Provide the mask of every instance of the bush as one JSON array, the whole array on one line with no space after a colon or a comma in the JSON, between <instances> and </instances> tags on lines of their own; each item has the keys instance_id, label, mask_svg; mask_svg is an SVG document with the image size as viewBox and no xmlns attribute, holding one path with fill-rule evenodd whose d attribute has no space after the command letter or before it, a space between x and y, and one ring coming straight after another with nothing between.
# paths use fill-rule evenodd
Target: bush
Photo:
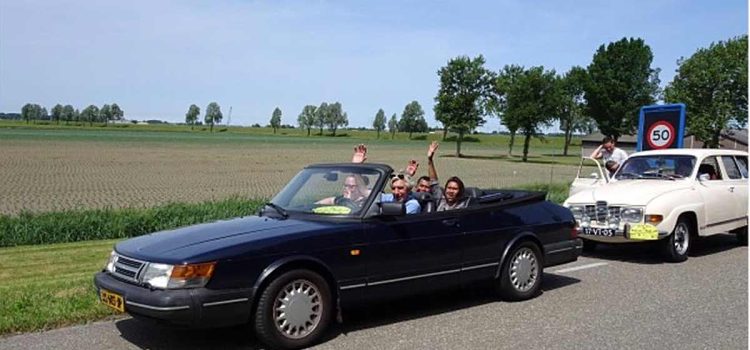
<instances>
[{"instance_id":1,"label":"bush","mask_svg":"<svg viewBox=\"0 0 750 350\"><path fill-rule=\"evenodd\" d=\"M265 201L235 197L215 202L206 202L194 204L174 203L158 207L139 209L132 208L120 209L78 210L37 214L26 212L14 217L5 215L0 215L0 247L36 244L44 244L132 237L163 230L215 220L254 214Z\"/></svg>"},{"instance_id":2,"label":"bush","mask_svg":"<svg viewBox=\"0 0 750 350\"><path fill-rule=\"evenodd\" d=\"M566 183L555 183L549 184L537 183L532 184L527 184L519 186L520 189L535 191L547 192L547 199L552 202L559 204L562 204L568 196L570 184Z\"/></svg>"},{"instance_id":3,"label":"bush","mask_svg":"<svg viewBox=\"0 0 750 350\"><path fill-rule=\"evenodd\" d=\"M479 138L474 137L465 135L462 140L462 142L480 142ZM457 142L458 138L456 135L452 135L454 136L447 137L445 141L452 142Z\"/></svg>"}]
</instances>

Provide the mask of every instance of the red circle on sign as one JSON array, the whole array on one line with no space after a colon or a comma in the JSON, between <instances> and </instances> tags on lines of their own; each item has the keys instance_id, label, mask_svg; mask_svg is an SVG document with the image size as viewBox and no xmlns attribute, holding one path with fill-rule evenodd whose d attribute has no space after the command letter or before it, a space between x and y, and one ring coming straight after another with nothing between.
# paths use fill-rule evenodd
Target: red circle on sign
<instances>
[{"instance_id":1,"label":"red circle on sign","mask_svg":"<svg viewBox=\"0 0 750 350\"><path fill-rule=\"evenodd\" d=\"M673 126L669 123L665 121L657 121L656 123L652 124L649 128L645 137L651 149L663 149L668 148L674 143L675 137L675 131Z\"/></svg>"}]
</instances>

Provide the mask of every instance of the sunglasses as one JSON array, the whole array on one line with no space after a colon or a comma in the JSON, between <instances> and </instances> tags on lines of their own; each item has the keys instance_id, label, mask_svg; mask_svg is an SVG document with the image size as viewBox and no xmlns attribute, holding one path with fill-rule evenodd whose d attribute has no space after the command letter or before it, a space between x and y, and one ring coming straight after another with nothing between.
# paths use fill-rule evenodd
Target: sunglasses
<instances>
[{"instance_id":1,"label":"sunglasses","mask_svg":"<svg viewBox=\"0 0 750 350\"><path fill-rule=\"evenodd\" d=\"M406 179L406 175L401 173L397 174L391 174L391 180L398 178L399 179L404 180Z\"/></svg>"}]
</instances>

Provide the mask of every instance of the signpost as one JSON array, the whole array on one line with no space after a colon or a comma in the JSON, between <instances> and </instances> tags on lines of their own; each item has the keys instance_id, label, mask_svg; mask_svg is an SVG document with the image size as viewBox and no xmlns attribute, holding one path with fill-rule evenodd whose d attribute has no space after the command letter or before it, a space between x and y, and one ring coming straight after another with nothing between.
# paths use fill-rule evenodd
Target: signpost
<instances>
[{"instance_id":1,"label":"signpost","mask_svg":"<svg viewBox=\"0 0 750 350\"><path fill-rule=\"evenodd\" d=\"M641 108L640 113L637 143L637 150L641 151L674 148L682 148L684 135L685 121L685 104L672 104L670 105L659 105L645 106Z\"/></svg>"}]
</instances>

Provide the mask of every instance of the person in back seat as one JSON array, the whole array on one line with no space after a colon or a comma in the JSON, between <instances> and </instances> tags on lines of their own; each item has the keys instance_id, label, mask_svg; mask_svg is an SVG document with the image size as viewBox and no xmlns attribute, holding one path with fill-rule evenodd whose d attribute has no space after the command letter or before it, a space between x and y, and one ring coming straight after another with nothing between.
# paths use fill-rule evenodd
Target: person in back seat
<instances>
[{"instance_id":1,"label":"person in back seat","mask_svg":"<svg viewBox=\"0 0 750 350\"><path fill-rule=\"evenodd\" d=\"M465 208L468 204L469 200L464 196L465 192L465 186L461 179L455 176L451 177L446 181L444 189L440 188L436 169L434 165L433 157L439 146L438 141L433 141L428 148L427 156L428 158L428 172L431 182L431 191L433 196L437 201L436 211L442 211Z\"/></svg>"}]
</instances>

